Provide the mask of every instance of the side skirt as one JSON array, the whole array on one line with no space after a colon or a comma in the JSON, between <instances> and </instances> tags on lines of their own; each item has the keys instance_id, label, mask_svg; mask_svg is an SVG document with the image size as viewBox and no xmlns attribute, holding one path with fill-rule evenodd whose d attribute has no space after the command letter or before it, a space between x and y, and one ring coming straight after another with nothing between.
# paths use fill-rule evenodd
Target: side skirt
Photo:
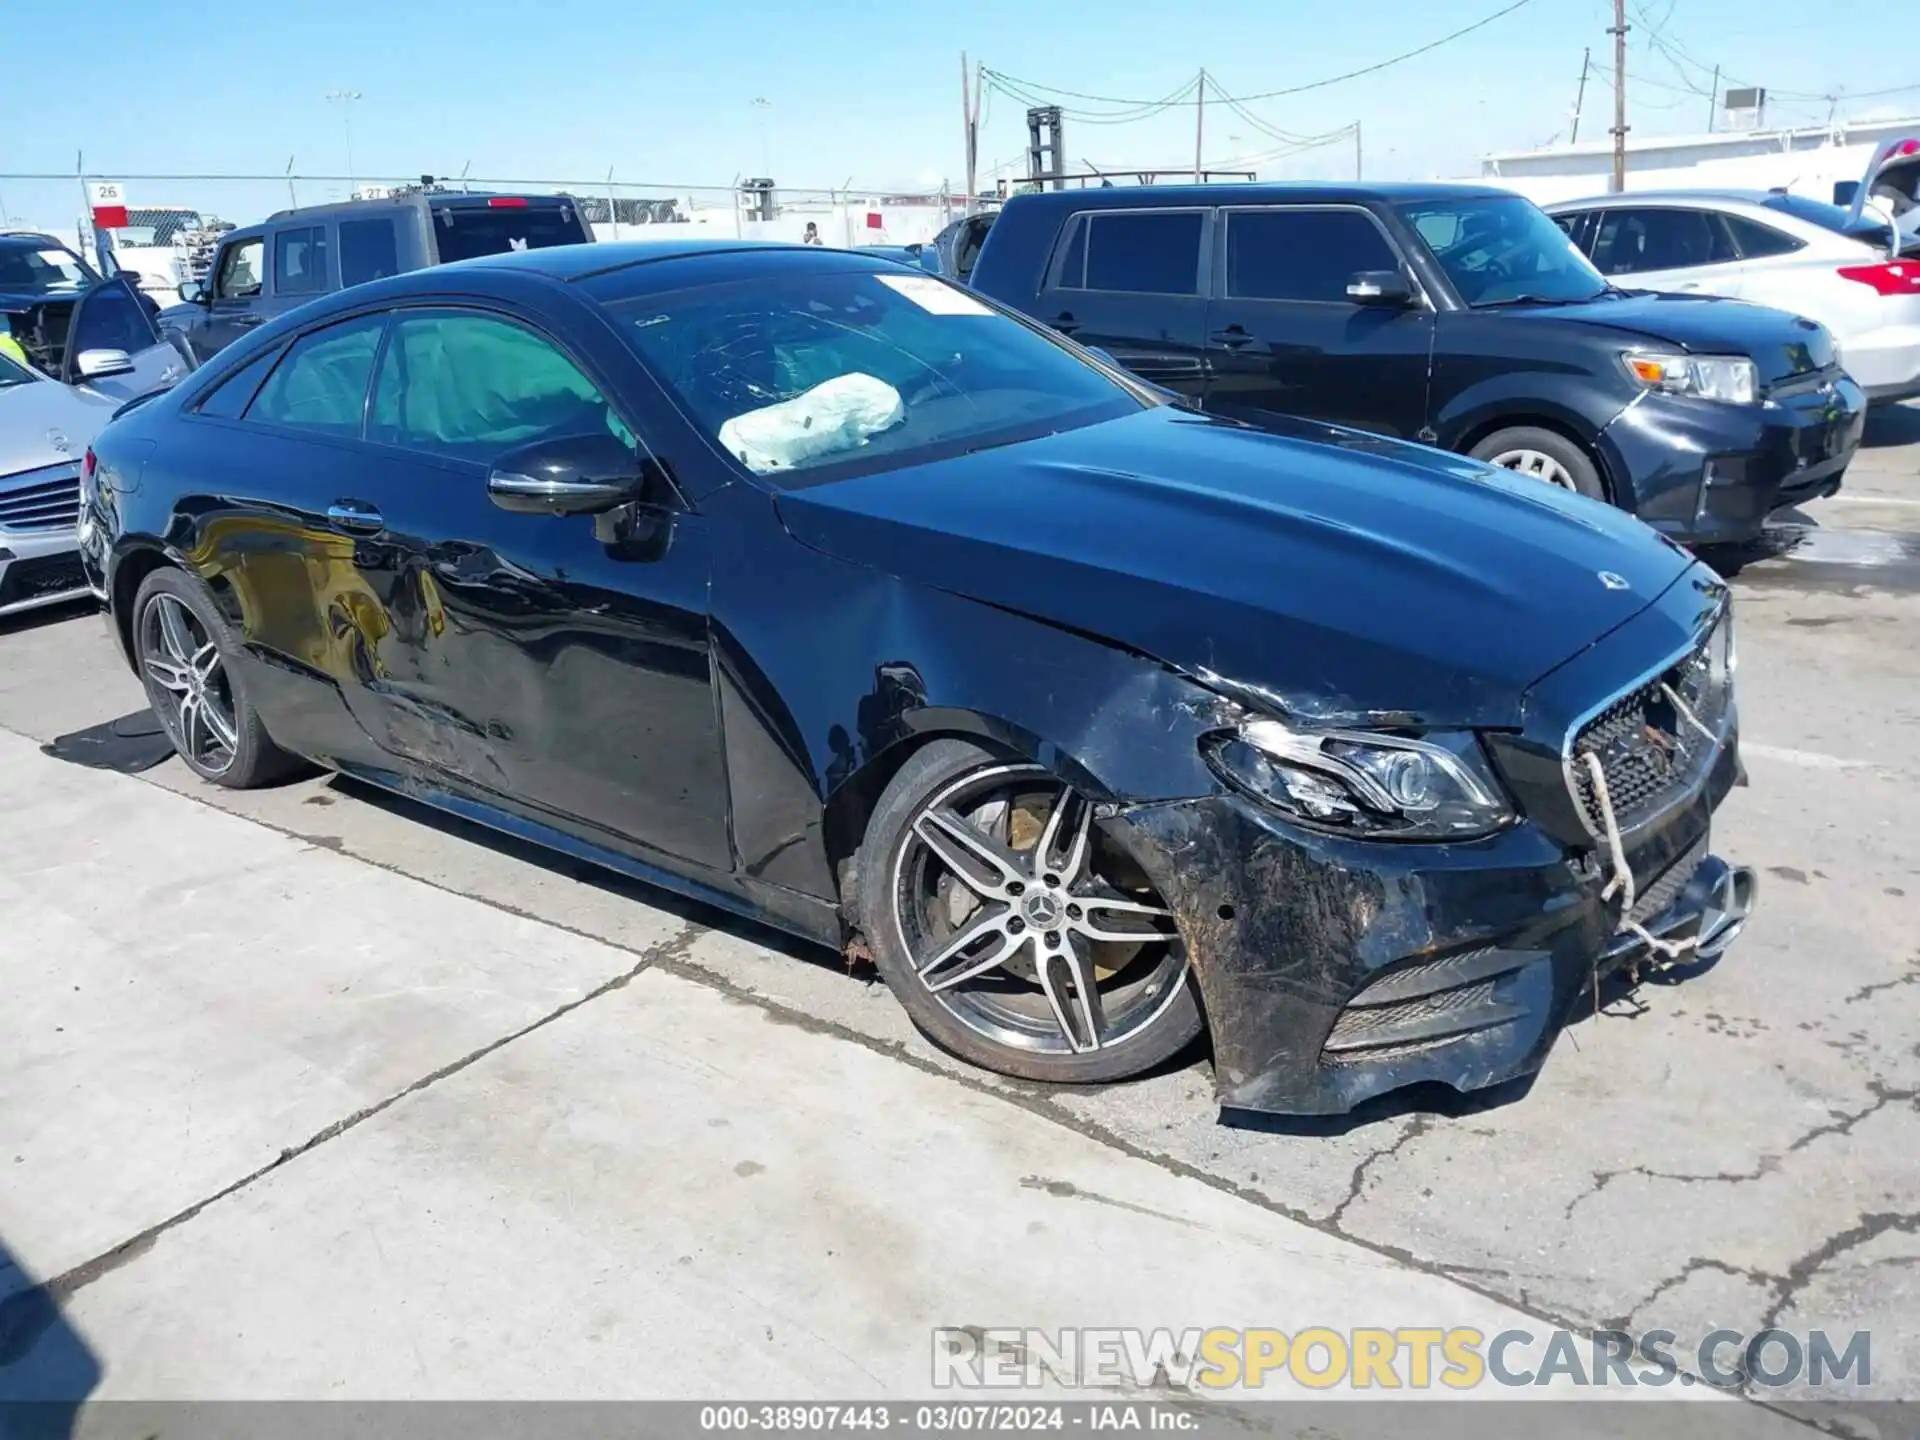
<instances>
[{"instance_id":1,"label":"side skirt","mask_svg":"<svg viewBox=\"0 0 1920 1440\"><path fill-rule=\"evenodd\" d=\"M839 951L846 939L839 908L831 902L749 877L717 871L677 859L642 860L452 787L395 771L333 760L319 762L349 778L469 822L763 924Z\"/></svg>"}]
</instances>

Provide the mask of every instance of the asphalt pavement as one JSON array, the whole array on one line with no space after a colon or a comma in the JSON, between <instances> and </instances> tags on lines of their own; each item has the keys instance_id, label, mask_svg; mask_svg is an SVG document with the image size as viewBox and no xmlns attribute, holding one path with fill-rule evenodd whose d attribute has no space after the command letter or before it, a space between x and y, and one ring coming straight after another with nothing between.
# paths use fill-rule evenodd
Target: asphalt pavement
<instances>
[{"instance_id":1,"label":"asphalt pavement","mask_svg":"<svg viewBox=\"0 0 1920 1440\"><path fill-rule=\"evenodd\" d=\"M1334 1122L1221 1125L1203 1056L1144 1081L1066 1092L999 1080L952 1062L919 1038L872 973L837 957L330 777L247 794L201 786L174 760L135 778L85 770L42 755L36 743L142 708L143 696L92 612L0 623L0 1355L0 1383L108 1396L574 1396L919 1394L933 1325L1453 1325L1756 1331L1872 1332L1872 1397L1920 1399L1920 935L1920 409L1877 413L1843 494L1783 518L1763 546L1715 558L1737 589L1743 739L1751 781L1722 808L1714 848L1760 870L1760 906L1744 937L1712 968L1606 992L1533 1082L1471 1100L1415 1091Z\"/></svg>"}]
</instances>

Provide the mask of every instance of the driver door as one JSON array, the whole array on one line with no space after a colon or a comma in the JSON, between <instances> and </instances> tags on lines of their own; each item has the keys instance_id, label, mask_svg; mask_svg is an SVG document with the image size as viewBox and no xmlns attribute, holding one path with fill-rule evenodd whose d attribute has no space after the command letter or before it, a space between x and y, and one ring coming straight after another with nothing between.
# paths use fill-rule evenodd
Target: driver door
<instances>
[{"instance_id":1,"label":"driver door","mask_svg":"<svg viewBox=\"0 0 1920 1440\"><path fill-rule=\"evenodd\" d=\"M65 384L81 387L118 401L131 400L155 390L168 388L193 368L181 351L161 336L130 275L121 273L88 291L73 305L59 379Z\"/></svg>"},{"instance_id":2,"label":"driver door","mask_svg":"<svg viewBox=\"0 0 1920 1440\"><path fill-rule=\"evenodd\" d=\"M1426 424L1429 362L1435 317L1422 298L1405 307L1366 306L1349 300L1346 287L1357 271L1407 271L1400 251L1376 218L1363 207L1340 203L1225 208L1214 230L1213 294L1207 313L1208 410L1255 420L1260 412L1287 414L1347 425L1400 438L1414 438Z\"/></svg>"},{"instance_id":3,"label":"driver door","mask_svg":"<svg viewBox=\"0 0 1920 1440\"><path fill-rule=\"evenodd\" d=\"M204 301L207 313L192 328L188 339L197 357L203 362L265 320L262 304L266 275L265 236L256 234L229 238L222 246L209 273L209 292Z\"/></svg>"}]
</instances>

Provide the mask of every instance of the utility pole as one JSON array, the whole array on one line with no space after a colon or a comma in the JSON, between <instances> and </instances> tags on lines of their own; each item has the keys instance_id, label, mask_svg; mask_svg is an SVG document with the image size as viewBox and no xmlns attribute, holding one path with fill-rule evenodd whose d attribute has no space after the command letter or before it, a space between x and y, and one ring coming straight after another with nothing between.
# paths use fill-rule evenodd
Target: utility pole
<instances>
[{"instance_id":1,"label":"utility pole","mask_svg":"<svg viewBox=\"0 0 1920 1440\"><path fill-rule=\"evenodd\" d=\"M963 50L961 54L963 117L963 146L966 192L964 207L967 214L974 213L977 172L977 122L979 98L970 76L968 54Z\"/></svg>"},{"instance_id":2,"label":"utility pole","mask_svg":"<svg viewBox=\"0 0 1920 1440\"><path fill-rule=\"evenodd\" d=\"M1357 119L1354 125L1355 159L1355 181L1360 181L1363 177L1362 124Z\"/></svg>"},{"instance_id":3,"label":"utility pole","mask_svg":"<svg viewBox=\"0 0 1920 1440\"><path fill-rule=\"evenodd\" d=\"M1196 144L1193 177L1194 183L1200 183L1203 177L1202 160L1204 125L1204 108L1206 85L1206 73L1203 67L1199 72L1196 114Z\"/></svg>"},{"instance_id":4,"label":"utility pole","mask_svg":"<svg viewBox=\"0 0 1920 1440\"><path fill-rule=\"evenodd\" d=\"M353 158L351 135L351 105L363 98L360 91L349 89L337 89L326 93L326 101L340 104L344 127L349 189L348 199L352 199L358 187Z\"/></svg>"},{"instance_id":5,"label":"utility pole","mask_svg":"<svg viewBox=\"0 0 1920 1440\"><path fill-rule=\"evenodd\" d=\"M1583 53L1583 63L1578 87L1569 144L1577 142L1580 123L1583 114L1584 94L1590 72L1591 48L1587 46Z\"/></svg>"},{"instance_id":6,"label":"utility pole","mask_svg":"<svg viewBox=\"0 0 1920 1440\"><path fill-rule=\"evenodd\" d=\"M1720 68L1717 64L1714 68L1712 87L1710 93L1710 100L1707 127L1708 132L1713 132L1715 127Z\"/></svg>"},{"instance_id":7,"label":"utility pole","mask_svg":"<svg viewBox=\"0 0 1920 1440\"><path fill-rule=\"evenodd\" d=\"M1625 15L1625 0L1613 0L1614 24L1610 31L1614 39L1614 125L1612 131L1614 145L1611 193L1619 193L1625 190L1626 164L1626 139L1628 128L1626 118L1626 60L1628 28Z\"/></svg>"}]
</instances>

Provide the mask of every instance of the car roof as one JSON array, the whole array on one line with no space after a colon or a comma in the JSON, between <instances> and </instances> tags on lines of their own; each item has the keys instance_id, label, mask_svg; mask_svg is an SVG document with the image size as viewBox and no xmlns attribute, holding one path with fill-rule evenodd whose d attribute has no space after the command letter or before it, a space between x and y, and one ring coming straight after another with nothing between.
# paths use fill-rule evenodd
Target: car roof
<instances>
[{"instance_id":1,"label":"car roof","mask_svg":"<svg viewBox=\"0 0 1920 1440\"><path fill-rule=\"evenodd\" d=\"M563 195L523 194L512 192L474 191L416 191L391 196L363 198L282 209L271 214L260 224L275 224L286 220L339 215L348 216L395 208L411 208L428 203L457 208L486 208L495 199L523 200L528 203L577 204L575 197Z\"/></svg>"},{"instance_id":2,"label":"car roof","mask_svg":"<svg viewBox=\"0 0 1920 1440\"><path fill-rule=\"evenodd\" d=\"M1574 200L1553 202L1542 207L1551 212L1575 209L1594 208L1609 205L1674 203L1687 206L1733 203L1765 207L1769 199L1779 192L1755 189L1728 188L1724 189L1685 189L1629 191Z\"/></svg>"},{"instance_id":3,"label":"car roof","mask_svg":"<svg viewBox=\"0 0 1920 1440\"><path fill-rule=\"evenodd\" d=\"M896 274L899 262L853 249L719 237L674 236L657 240L584 243L486 255L438 267L440 272L504 271L536 272L564 283L580 283L597 297L633 294L777 273L870 270Z\"/></svg>"},{"instance_id":4,"label":"car roof","mask_svg":"<svg viewBox=\"0 0 1920 1440\"><path fill-rule=\"evenodd\" d=\"M1121 186L1048 191L1012 196L1006 203L1032 209L1044 206L1079 209L1169 205L1231 205L1297 199L1352 203L1489 198L1519 198L1513 190L1491 186L1421 182L1367 184L1356 182L1279 182L1271 183L1221 183Z\"/></svg>"}]
</instances>

